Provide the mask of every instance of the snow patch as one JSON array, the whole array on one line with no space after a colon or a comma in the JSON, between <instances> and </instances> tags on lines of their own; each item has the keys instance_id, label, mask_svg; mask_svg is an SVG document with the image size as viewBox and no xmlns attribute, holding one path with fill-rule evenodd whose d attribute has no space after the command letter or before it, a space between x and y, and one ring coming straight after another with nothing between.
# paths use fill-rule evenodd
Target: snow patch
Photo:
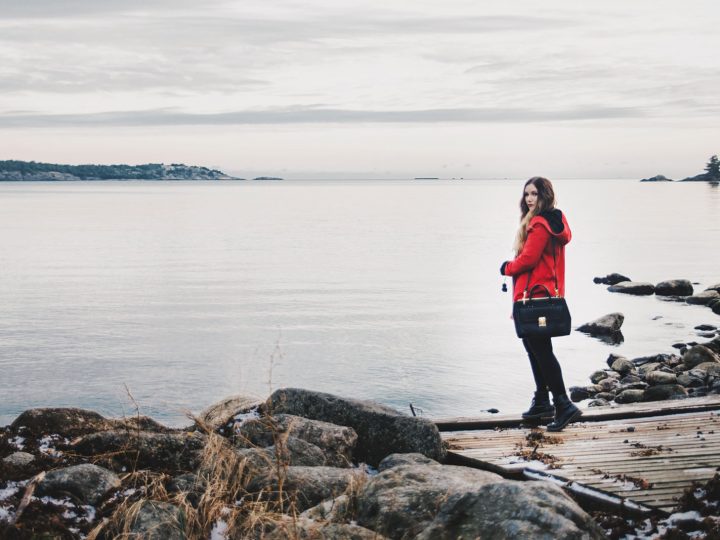
<instances>
[{"instance_id":1,"label":"snow patch","mask_svg":"<svg viewBox=\"0 0 720 540\"><path fill-rule=\"evenodd\" d=\"M0 502L11 497L18 493L19 489L18 484L14 482L9 482L6 488L0 490Z\"/></svg>"},{"instance_id":2,"label":"snow patch","mask_svg":"<svg viewBox=\"0 0 720 540\"><path fill-rule=\"evenodd\" d=\"M0 506L0 522L5 521L9 522L13 519L14 515L14 514L10 509Z\"/></svg>"},{"instance_id":3,"label":"snow patch","mask_svg":"<svg viewBox=\"0 0 720 540\"><path fill-rule=\"evenodd\" d=\"M14 445L16 449L21 450L25 448L24 444L27 440L23 437L19 436L15 436L15 437L9 440L8 441L9 444Z\"/></svg>"},{"instance_id":4,"label":"snow patch","mask_svg":"<svg viewBox=\"0 0 720 540\"><path fill-rule=\"evenodd\" d=\"M210 533L210 540L226 540L227 537L228 525L224 520L220 519L215 522Z\"/></svg>"}]
</instances>

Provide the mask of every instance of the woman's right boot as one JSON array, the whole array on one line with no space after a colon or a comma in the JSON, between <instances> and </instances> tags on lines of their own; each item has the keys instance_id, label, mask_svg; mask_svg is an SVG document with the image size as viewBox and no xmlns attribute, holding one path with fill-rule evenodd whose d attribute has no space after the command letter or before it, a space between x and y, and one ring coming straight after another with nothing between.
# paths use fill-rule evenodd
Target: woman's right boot
<instances>
[{"instance_id":1,"label":"woman's right boot","mask_svg":"<svg viewBox=\"0 0 720 540\"><path fill-rule=\"evenodd\" d=\"M550 401L549 394L547 391L536 391L532 400L530 408L526 411L522 413L522 419L531 419L554 418L555 410Z\"/></svg>"}]
</instances>

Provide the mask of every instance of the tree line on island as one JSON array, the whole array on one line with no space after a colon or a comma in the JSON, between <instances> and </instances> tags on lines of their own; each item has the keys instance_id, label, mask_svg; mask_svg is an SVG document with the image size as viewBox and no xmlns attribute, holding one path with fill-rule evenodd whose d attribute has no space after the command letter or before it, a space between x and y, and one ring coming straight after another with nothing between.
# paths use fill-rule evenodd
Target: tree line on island
<instances>
[{"instance_id":1,"label":"tree line on island","mask_svg":"<svg viewBox=\"0 0 720 540\"><path fill-rule=\"evenodd\" d=\"M117 164L113 165L101 165L93 164L71 165L46 163L31 161L9 160L0 161L0 181L66 181L81 180L85 181L102 180L245 180L231 176L219 170L200 166L193 166L175 163L167 165L154 163L138 165ZM281 180L281 178L265 176L255 178L255 180Z\"/></svg>"},{"instance_id":2,"label":"tree line on island","mask_svg":"<svg viewBox=\"0 0 720 540\"><path fill-rule=\"evenodd\" d=\"M705 172L695 176L685 178L679 181L703 181L716 183L720 182L720 161L717 155L713 155L709 159L704 168ZM673 180L662 175L657 175L653 177L640 180L643 182L671 181Z\"/></svg>"}]
</instances>

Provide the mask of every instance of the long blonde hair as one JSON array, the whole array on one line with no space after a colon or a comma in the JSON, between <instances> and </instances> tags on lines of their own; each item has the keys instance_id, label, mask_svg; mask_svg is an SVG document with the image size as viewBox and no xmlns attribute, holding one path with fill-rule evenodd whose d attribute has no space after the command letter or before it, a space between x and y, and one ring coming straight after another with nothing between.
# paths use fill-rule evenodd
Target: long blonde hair
<instances>
[{"instance_id":1,"label":"long blonde hair","mask_svg":"<svg viewBox=\"0 0 720 540\"><path fill-rule=\"evenodd\" d=\"M521 212L520 223L516 236L513 248L516 254L520 253L524 245L527 238L527 228L532 218L544 211L555 208L555 196L552 184L547 178L537 176L529 179L523 187L523 194L520 200L520 208ZM530 184L534 185L538 192L537 204L532 212L525 201L525 189Z\"/></svg>"}]
</instances>

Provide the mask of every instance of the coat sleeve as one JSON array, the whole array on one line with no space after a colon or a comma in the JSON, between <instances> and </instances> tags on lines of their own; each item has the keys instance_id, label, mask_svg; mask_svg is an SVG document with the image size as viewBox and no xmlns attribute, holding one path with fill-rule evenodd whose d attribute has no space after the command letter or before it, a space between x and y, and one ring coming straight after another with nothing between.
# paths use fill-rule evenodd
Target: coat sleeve
<instances>
[{"instance_id":1,"label":"coat sleeve","mask_svg":"<svg viewBox=\"0 0 720 540\"><path fill-rule=\"evenodd\" d=\"M505 268L505 275L512 276L516 276L529 271L537 265L541 257L550 236L549 230L539 224L528 228L528 236L521 252L514 260L508 262Z\"/></svg>"}]
</instances>

